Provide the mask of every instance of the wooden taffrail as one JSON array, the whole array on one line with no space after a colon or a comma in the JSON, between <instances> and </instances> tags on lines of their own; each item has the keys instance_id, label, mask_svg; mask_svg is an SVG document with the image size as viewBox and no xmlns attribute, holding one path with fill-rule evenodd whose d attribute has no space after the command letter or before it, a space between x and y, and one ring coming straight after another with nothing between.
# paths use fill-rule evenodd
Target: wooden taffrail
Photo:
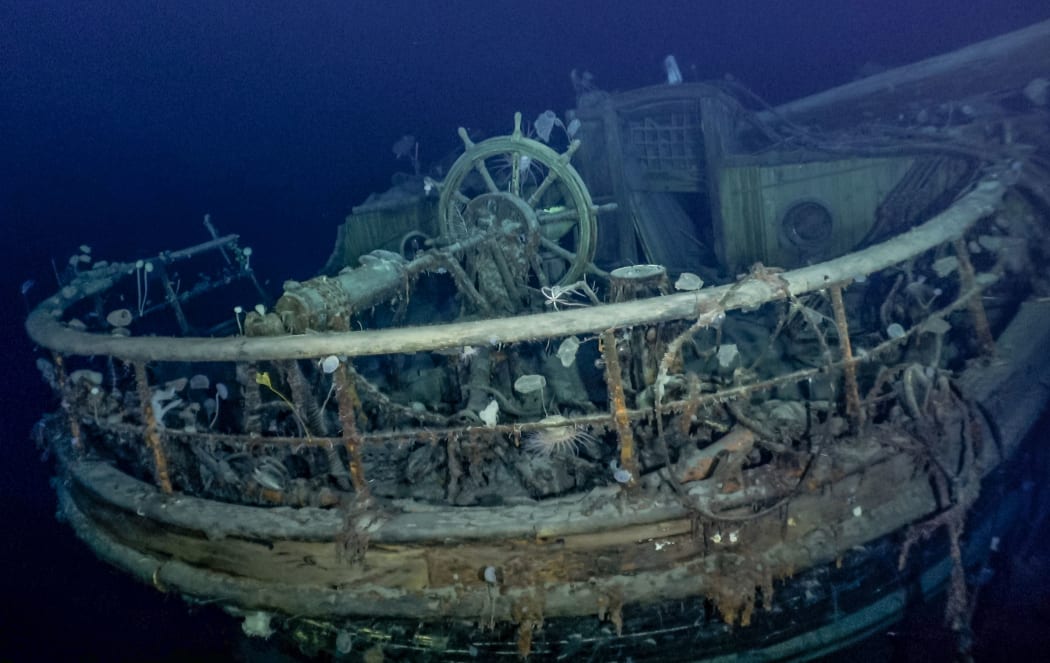
<instances>
[{"instance_id":1,"label":"wooden taffrail","mask_svg":"<svg viewBox=\"0 0 1050 663\"><path fill-rule=\"evenodd\" d=\"M446 349L465 346L515 342L587 333L598 333L610 328L696 318L698 312L718 306L727 311L753 307L791 295L797 296L867 276L961 237L977 221L995 210L1007 188L999 177L989 177L978 184L972 191L929 221L881 244L832 260L779 275L788 289L760 279L638 301L532 315L418 327L265 337L186 338L164 337L114 337L77 330L63 323L63 312L77 302L108 288L133 265L119 264L86 274L68 287L72 289L47 299L33 310L25 324L33 341L59 354L108 355L128 361L248 361L321 358L332 354L350 357Z\"/></svg>"}]
</instances>

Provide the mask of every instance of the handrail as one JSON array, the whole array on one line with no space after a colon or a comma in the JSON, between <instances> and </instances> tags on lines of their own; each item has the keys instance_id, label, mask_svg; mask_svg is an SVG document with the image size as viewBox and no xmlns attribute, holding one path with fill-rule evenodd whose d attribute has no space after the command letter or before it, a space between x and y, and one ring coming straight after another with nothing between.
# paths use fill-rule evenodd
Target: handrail
<instances>
[{"instance_id":1,"label":"handrail","mask_svg":"<svg viewBox=\"0 0 1050 663\"><path fill-rule=\"evenodd\" d=\"M182 338L170 337L118 337L76 330L60 321L65 310L78 301L111 287L119 272L108 268L99 276L86 275L36 307L27 318L26 331L35 342L57 353L79 355L108 355L129 361L247 361L320 358L329 355L359 356L414 352L487 344L504 343L600 332L610 328L695 318L698 312L721 306L725 311L755 307L786 296L782 286L759 279L749 279L730 285L624 303L548 313L419 327L267 337ZM885 269L944 243L962 237L969 227L996 209L1007 187L999 175L988 176L945 211L919 226L879 244L841 257L778 275L791 294L797 296Z\"/></svg>"}]
</instances>

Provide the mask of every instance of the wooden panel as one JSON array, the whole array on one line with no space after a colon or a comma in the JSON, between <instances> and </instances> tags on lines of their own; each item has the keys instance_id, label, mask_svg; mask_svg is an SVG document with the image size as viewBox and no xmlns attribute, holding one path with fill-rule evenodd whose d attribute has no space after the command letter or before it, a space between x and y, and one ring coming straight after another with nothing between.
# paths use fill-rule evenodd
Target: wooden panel
<instances>
[{"instance_id":1,"label":"wooden panel","mask_svg":"<svg viewBox=\"0 0 1050 663\"><path fill-rule=\"evenodd\" d=\"M853 249L866 235L874 222L876 209L884 197L894 188L911 166L913 158L862 159L850 159L769 166L726 166L720 171L721 234L723 255L730 271L742 271L755 262L778 267L791 268L844 254ZM800 201L814 201L831 211L833 228L830 240L819 255L807 255L787 241L780 232L782 218L791 206Z\"/></svg>"},{"instance_id":2,"label":"wooden panel","mask_svg":"<svg viewBox=\"0 0 1050 663\"><path fill-rule=\"evenodd\" d=\"M695 271L701 265L705 254L703 244L698 237L696 225L682 207L679 200L673 193L633 190L628 192L628 208L634 220L638 238L644 249L646 262L662 265L672 274L684 271Z\"/></svg>"},{"instance_id":3,"label":"wooden panel","mask_svg":"<svg viewBox=\"0 0 1050 663\"><path fill-rule=\"evenodd\" d=\"M705 154L705 185L712 227L714 251L719 262L725 265L722 214L720 183L723 161L735 148L734 118L732 112L720 97L707 97L700 100L701 115Z\"/></svg>"},{"instance_id":4,"label":"wooden panel","mask_svg":"<svg viewBox=\"0 0 1050 663\"><path fill-rule=\"evenodd\" d=\"M420 195L414 198L402 193L403 197L390 204L368 204L356 207L348 217L339 234L339 244L325 269L337 271L334 267L356 266L358 257L364 254L377 249L399 252L402 238L410 232L419 231L431 237L437 234L436 211L436 200L432 198L426 199Z\"/></svg>"},{"instance_id":5,"label":"wooden panel","mask_svg":"<svg viewBox=\"0 0 1050 663\"><path fill-rule=\"evenodd\" d=\"M253 578L259 581L321 586L343 586L373 584L413 591L425 589L429 584L427 566L421 548L373 546L367 551L367 563L353 564L337 556L337 542L312 542L288 540L252 540L232 537L208 539L195 532L171 528L144 517L140 517L78 493L76 499L78 507L112 538L134 549L165 559L177 559L190 565L237 577Z\"/></svg>"}]
</instances>

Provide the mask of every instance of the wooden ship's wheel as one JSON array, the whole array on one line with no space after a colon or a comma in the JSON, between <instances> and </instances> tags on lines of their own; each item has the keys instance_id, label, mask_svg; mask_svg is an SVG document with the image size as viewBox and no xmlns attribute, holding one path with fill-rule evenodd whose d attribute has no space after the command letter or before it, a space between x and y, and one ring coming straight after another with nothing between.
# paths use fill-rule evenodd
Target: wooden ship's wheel
<instances>
[{"instance_id":1,"label":"wooden ship's wheel","mask_svg":"<svg viewBox=\"0 0 1050 663\"><path fill-rule=\"evenodd\" d=\"M441 232L447 238L458 239L478 230L487 231L496 223L515 229L513 233L523 248L529 271L528 280L535 287L569 284L579 281L593 260L596 246L597 211L586 186L570 161L580 144L578 140L571 141L565 152L559 153L543 143L523 135L521 128L521 113L515 113L513 134L506 136L497 136L474 144L463 127L458 130L466 151L455 161L440 188L439 219Z\"/></svg>"}]
</instances>

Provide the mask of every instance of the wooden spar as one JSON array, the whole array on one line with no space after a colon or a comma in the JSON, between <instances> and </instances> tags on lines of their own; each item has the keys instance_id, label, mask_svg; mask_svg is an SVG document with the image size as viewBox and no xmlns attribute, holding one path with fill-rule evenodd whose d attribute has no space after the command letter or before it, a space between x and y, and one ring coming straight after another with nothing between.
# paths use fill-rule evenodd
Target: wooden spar
<instances>
[{"instance_id":1,"label":"wooden spar","mask_svg":"<svg viewBox=\"0 0 1050 663\"><path fill-rule=\"evenodd\" d=\"M781 288L757 279L718 287L638 301L523 316L419 327L260 338L233 337L215 338L114 337L75 330L60 322L64 310L80 299L105 289L113 282L111 278L101 286L91 282L81 285L73 297L57 295L46 300L30 314L25 326L32 340L56 352L83 355L110 355L133 361L250 361L299 358L320 358L331 354L353 356L402 353L539 339L548 337L598 333L609 328L693 318L697 310L718 303L726 310L753 307L784 296ZM963 235L972 224L996 209L1007 187L998 177L989 177L945 211L920 226L867 249L781 275L794 296L826 288L829 283L845 281L879 271Z\"/></svg>"},{"instance_id":2,"label":"wooden spar","mask_svg":"<svg viewBox=\"0 0 1050 663\"><path fill-rule=\"evenodd\" d=\"M881 117L891 116L948 99L961 99L1011 88L1021 89L1032 79L1045 76L1050 64L1050 21L1045 21L1028 27L915 63L867 77L778 106L774 111L766 111L756 114L764 121L773 121L775 114L795 122L817 123L826 128L853 122L858 116Z\"/></svg>"}]
</instances>

